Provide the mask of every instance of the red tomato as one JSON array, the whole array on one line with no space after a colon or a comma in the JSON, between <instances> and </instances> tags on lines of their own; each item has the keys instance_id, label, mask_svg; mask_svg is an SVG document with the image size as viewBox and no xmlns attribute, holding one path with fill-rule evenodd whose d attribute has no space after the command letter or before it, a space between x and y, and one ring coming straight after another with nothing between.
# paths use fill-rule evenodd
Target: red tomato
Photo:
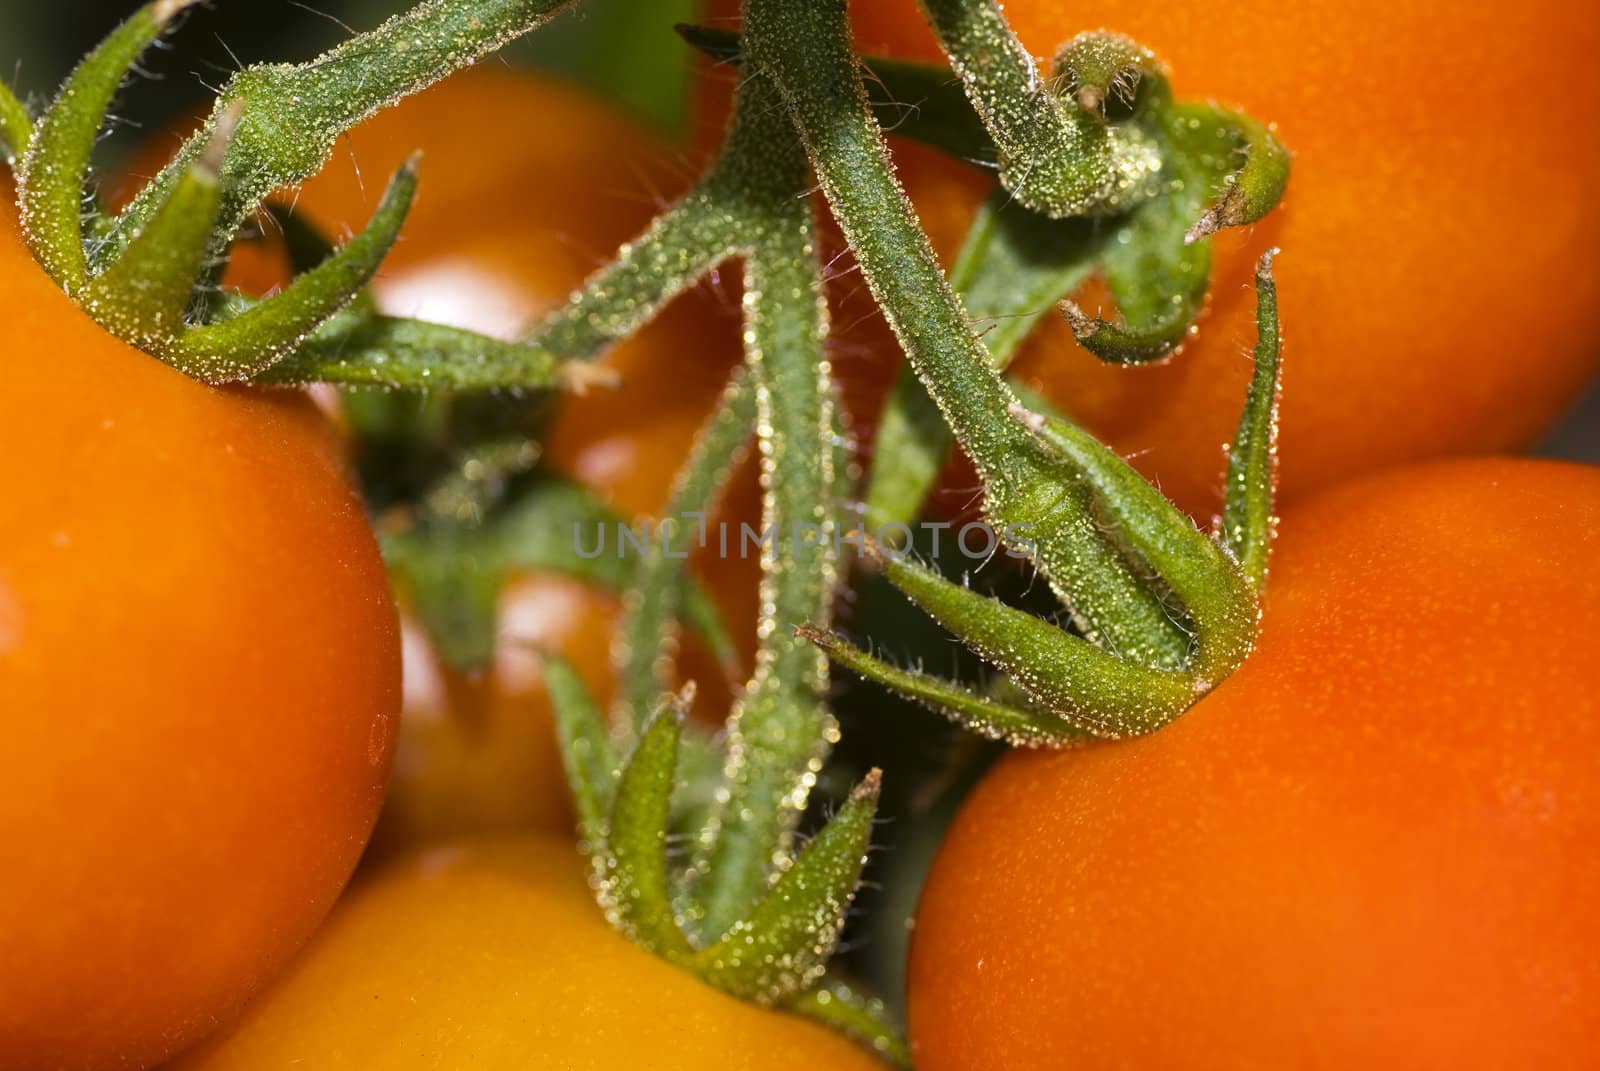
<instances>
[{"instance_id":1,"label":"red tomato","mask_svg":"<svg viewBox=\"0 0 1600 1071\"><path fill-rule=\"evenodd\" d=\"M0 414L0 701L7 743L0 754L0 1065L12 1070L150 1066L216 1027L278 970L322 919L354 866L378 812L400 703L399 636L384 570L335 436L303 395L201 386L106 334L49 282L23 250L9 206L0 221L0 348L8 357Z\"/></svg>"},{"instance_id":2,"label":"red tomato","mask_svg":"<svg viewBox=\"0 0 1600 1071\"><path fill-rule=\"evenodd\" d=\"M1600 626L1600 470L1549 462L1480 460L1400 470L1323 495L1287 516L1269 585L1261 646L1237 673L1172 726L1142 739L1062 753L1012 753L979 785L941 849L918 910L911 965L911 1030L919 1069L1030 1068L1587 1068L1600 1045L1600 926L1589 906L1600 901L1600 673L1592 651Z\"/></svg>"},{"instance_id":3,"label":"red tomato","mask_svg":"<svg viewBox=\"0 0 1600 1071\"><path fill-rule=\"evenodd\" d=\"M769 1071L882 1071L883 1064L850 1041L795 1016L754 1006L712 989L612 932L592 900L581 859L568 841L542 838L459 844L415 855L377 871L355 888L282 982L253 1004L237 1027L178 1063L185 1071L276 1071L285 1067L409 1069L471 1067L489 1071L560 1068L576 1071L696 1071L709 1067Z\"/></svg>"},{"instance_id":4,"label":"red tomato","mask_svg":"<svg viewBox=\"0 0 1600 1071\"><path fill-rule=\"evenodd\" d=\"M1251 369L1244 355L1254 339L1251 269L1262 247L1283 247L1277 270L1287 351L1282 419L1283 492L1287 500L1385 465L1443 455L1515 450L1533 441L1575 399L1600 366L1600 273L1588 268L1600 237L1600 82L1600 20L1580 16L1565 0L1499 5L1380 0L1286 6L1273 0L1114 2L1088 10L1061 0L1010 0L1004 14L1033 53L1044 58L1079 31L1103 27L1130 34L1169 62L1177 97L1220 100L1276 124L1296 158L1287 200L1250 233L1219 238L1210 309L1182 354L1162 366L1131 370L1104 366L1078 346L1060 318L1050 314L1019 358L1018 372L1152 476L1185 508L1208 517L1221 503L1222 443L1229 441ZM858 50L938 62L941 55L914 0L851 3ZM978 198L929 194L949 186L948 169L902 158L902 172L926 226L935 233L962 229ZM734 15L734 0L718 0L710 18L724 24Z\"/></svg>"}]
</instances>

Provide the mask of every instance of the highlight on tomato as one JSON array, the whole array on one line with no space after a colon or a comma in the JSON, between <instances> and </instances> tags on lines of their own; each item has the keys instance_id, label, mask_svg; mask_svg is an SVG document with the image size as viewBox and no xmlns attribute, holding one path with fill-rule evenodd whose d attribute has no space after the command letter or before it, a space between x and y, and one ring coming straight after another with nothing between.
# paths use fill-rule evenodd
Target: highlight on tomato
<instances>
[{"instance_id":1,"label":"highlight on tomato","mask_svg":"<svg viewBox=\"0 0 1600 1071\"><path fill-rule=\"evenodd\" d=\"M1329 1067L1581 1068L1600 1037L1600 974L1591 952L1599 933L1582 905L1600 894L1600 866L1589 848L1600 831L1600 784L1591 755L1600 730L1590 647L1600 592L1600 469L1528 460L1479 460L1407 468L1347 485L1289 511L1282 522L1258 649L1241 669L1183 717L1153 736L1059 753L1011 753L987 776L959 814L935 862L916 914L910 973L910 1030L918 1068Z\"/></svg>"}]
</instances>

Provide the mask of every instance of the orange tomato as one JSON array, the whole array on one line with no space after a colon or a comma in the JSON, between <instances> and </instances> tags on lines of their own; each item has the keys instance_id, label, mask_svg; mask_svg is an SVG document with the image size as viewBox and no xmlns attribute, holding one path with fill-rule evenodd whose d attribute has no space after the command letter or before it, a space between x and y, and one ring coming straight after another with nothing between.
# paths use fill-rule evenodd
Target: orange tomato
<instances>
[{"instance_id":1,"label":"orange tomato","mask_svg":"<svg viewBox=\"0 0 1600 1071\"><path fill-rule=\"evenodd\" d=\"M8 362L0 409L0 705L7 745L0 752L0 1065L12 1070L150 1066L216 1027L277 971L324 917L354 866L379 810L400 703L399 637L386 575L335 436L302 394L204 387L107 335L50 283L23 249L9 206L0 220L0 349Z\"/></svg>"},{"instance_id":2,"label":"orange tomato","mask_svg":"<svg viewBox=\"0 0 1600 1071\"><path fill-rule=\"evenodd\" d=\"M739 1071L881 1071L882 1064L852 1043L815 1024L726 996L633 945L610 929L588 891L583 862L569 842L552 839L513 839L442 847L391 864L357 885L279 985L253 1003L237 1026L174 1065L183 1071L267 1070L306 1064L321 1069L474 1067L489 1071L535 1067L603 1071L648 1067L655 1071L698 1071L713 1067Z\"/></svg>"},{"instance_id":3,"label":"orange tomato","mask_svg":"<svg viewBox=\"0 0 1600 1071\"><path fill-rule=\"evenodd\" d=\"M1060 317L1049 315L1019 357L1017 372L1139 466L1192 514L1208 517L1221 503L1221 444L1230 440L1250 371L1246 354L1254 338L1251 269L1259 250L1275 244L1285 251L1276 266L1287 349L1282 423L1283 493L1287 501L1367 470L1436 456L1516 450L1532 442L1574 400L1600 367L1600 273L1588 267L1600 238L1600 67L1589 60L1600 48L1600 20L1582 17L1564 0L1492 6L1411 0L1285 5L1270 0L1115 2L1087 11L1064 0L1010 0L1004 13L1030 51L1044 58L1079 31L1103 27L1133 35L1168 61L1177 97L1220 100L1276 124L1295 158L1288 196L1278 210L1247 232L1219 237L1209 310L1183 353L1163 365L1132 370L1104 366L1077 345ZM851 5L859 51L940 62L940 52L914 0L874 0ZM961 229L977 199L929 194L951 186L945 170L902 159L902 174L930 231ZM734 5L723 0L710 17L725 24Z\"/></svg>"},{"instance_id":4,"label":"orange tomato","mask_svg":"<svg viewBox=\"0 0 1600 1071\"><path fill-rule=\"evenodd\" d=\"M512 338L560 302L693 180L691 168L643 129L586 93L548 77L486 65L462 73L373 117L351 133L330 164L294 198L298 210L333 234L360 227L376 207L386 175L419 149L424 155L418 196L401 237L372 287L384 310ZM615 598L554 574L518 577L503 596L502 653L495 670L473 681L443 667L420 634L407 649L407 698L394 779L378 834L378 847L387 850L459 835L519 828L552 831L570 829L570 812L547 700L532 662L534 646L555 650L576 664L596 692L606 693ZM625 516L657 514L665 505L675 474L740 355L736 303L710 288L690 292L603 359L622 376L622 387L563 398L541 444L545 464L589 488ZM701 558L693 564L715 593L748 658L753 654L758 562ZM249 292L266 292L287 277L282 251L271 242L238 244L226 282ZM753 466L746 468L722 513L732 521L760 514ZM686 671L700 680L706 710L727 699L708 663L690 644ZM135 174L154 174L179 140L170 136L128 169Z\"/></svg>"},{"instance_id":5,"label":"orange tomato","mask_svg":"<svg viewBox=\"0 0 1600 1071\"><path fill-rule=\"evenodd\" d=\"M1176 723L1147 738L1062 753L1012 753L979 785L942 847L917 912L910 980L911 1031L919 1069L974 1068L1546 1068L1588 1068L1600 1044L1600 924L1586 907L1600 899L1599 675L1592 651L1600 616L1600 470L1550 462L1478 460L1399 470L1321 496L1287 515L1269 586L1260 647L1239 671Z\"/></svg>"}]
</instances>

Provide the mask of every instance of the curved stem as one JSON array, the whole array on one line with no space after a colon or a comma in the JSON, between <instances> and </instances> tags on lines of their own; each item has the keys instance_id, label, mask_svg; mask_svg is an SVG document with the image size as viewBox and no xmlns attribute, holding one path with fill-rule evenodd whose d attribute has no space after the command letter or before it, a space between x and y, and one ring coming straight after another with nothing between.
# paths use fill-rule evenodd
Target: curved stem
<instances>
[{"instance_id":1,"label":"curved stem","mask_svg":"<svg viewBox=\"0 0 1600 1071\"><path fill-rule=\"evenodd\" d=\"M985 507L1004 539L1025 527L1041 571L1076 612L1085 633L1108 650L1155 668L1178 669L1189 654L1189 634L1155 592L1099 530L1088 496L1028 430L1009 415L1017 399L997 373L938 266L930 246L894 176L882 135L870 111L852 50L843 0L749 0L744 27L750 59L768 71L783 94L824 192L889 323L915 369L983 476L986 489Z\"/></svg>"},{"instance_id":2,"label":"curved stem","mask_svg":"<svg viewBox=\"0 0 1600 1071\"><path fill-rule=\"evenodd\" d=\"M214 117L235 104L242 106L240 125L223 170L224 199L211 252L219 255L242 224L273 191L300 183L317 172L330 155L338 137L371 115L471 64L550 19L576 0L428 0L304 64L256 66L237 73L223 90L212 121L186 141L171 164L139 194L116 223L102 256L112 260L150 216L209 138Z\"/></svg>"},{"instance_id":3,"label":"curved stem","mask_svg":"<svg viewBox=\"0 0 1600 1071\"><path fill-rule=\"evenodd\" d=\"M831 373L824 356L825 315L805 159L780 104L765 78L753 76L741 87L730 157L734 175L762 212L746 264L746 347L756 386L759 443L765 480L760 641L755 675L731 717L723 802L708 826L692 889L704 938L715 940L751 911L792 856L793 835L822 762L838 731L824 701L828 664L818 650L794 634L801 622L829 619L836 577L837 514L833 500L840 460L835 439Z\"/></svg>"},{"instance_id":4,"label":"curved stem","mask_svg":"<svg viewBox=\"0 0 1600 1071\"><path fill-rule=\"evenodd\" d=\"M1112 131L1096 116L1066 106L1040 75L1037 64L1009 27L996 0L921 0L924 11L998 149L1002 185L1024 206L1053 218L1121 212L1149 195L1162 162L1154 147L1135 130Z\"/></svg>"}]
</instances>

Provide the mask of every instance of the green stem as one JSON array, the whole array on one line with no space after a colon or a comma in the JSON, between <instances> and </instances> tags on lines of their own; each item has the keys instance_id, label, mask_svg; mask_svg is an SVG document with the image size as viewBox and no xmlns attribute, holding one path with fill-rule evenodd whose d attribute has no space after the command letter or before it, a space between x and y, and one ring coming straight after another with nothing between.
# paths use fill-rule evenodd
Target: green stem
<instances>
[{"instance_id":1,"label":"green stem","mask_svg":"<svg viewBox=\"0 0 1600 1071\"><path fill-rule=\"evenodd\" d=\"M873 292L913 366L981 472L986 488L986 509L1004 539L1024 528L1041 571L1074 610L1086 634L1108 650L1155 668L1180 668L1189 654L1189 636L1160 597L1100 533L1087 496L1028 431L1009 415L1017 399L1002 381L942 273L893 172L884 141L868 106L851 45L843 0L749 0L745 22L746 46L752 61L767 71L782 91L823 190Z\"/></svg>"},{"instance_id":2,"label":"green stem","mask_svg":"<svg viewBox=\"0 0 1600 1071\"><path fill-rule=\"evenodd\" d=\"M112 260L140 229L209 138L214 117L235 104L242 105L240 126L223 170L224 199L211 252L220 254L240 226L273 191L303 182L317 172L328 159L339 136L373 114L471 64L550 19L576 0L428 0L305 64L256 66L237 73L223 90L211 122L185 142L172 163L146 187L120 217L102 255Z\"/></svg>"},{"instance_id":3,"label":"green stem","mask_svg":"<svg viewBox=\"0 0 1600 1071\"><path fill-rule=\"evenodd\" d=\"M746 265L746 345L757 388L759 442L765 478L761 643L754 677L730 720L724 800L708 827L693 891L703 937L714 940L751 912L790 857L794 831L837 728L825 704L826 659L794 632L801 623L829 619L836 575L834 544L838 521L833 501L837 478L831 376L823 351L826 315L811 210L804 195L808 182L805 157L766 79L754 75L741 87L728 159L751 204L764 209Z\"/></svg>"},{"instance_id":4,"label":"green stem","mask_svg":"<svg viewBox=\"0 0 1600 1071\"><path fill-rule=\"evenodd\" d=\"M1048 220L1015 204L1006 190L997 188L980 208L949 274L950 283L981 335L989 358L997 369L1004 369L1030 331L1064 293L1069 293L1089 277L1096 258L1117 229L1084 220ZM900 370L881 415L872 467L864 499L867 523L873 531L915 519L953 443L951 432L911 366Z\"/></svg>"},{"instance_id":5,"label":"green stem","mask_svg":"<svg viewBox=\"0 0 1600 1071\"><path fill-rule=\"evenodd\" d=\"M756 400L748 369L739 369L730 382L717 409L703 427L684 466L648 550L639 564L638 576L629 593L615 643L621 714L617 721L638 728L661 692L671 687L669 668L676 651L676 625L688 578L680 563L688 554L689 543L680 539L680 523L698 516L703 537L710 507L749 439L756 421ZM730 649L721 652L725 670L737 671L737 654ZM676 546L668 552L670 539Z\"/></svg>"},{"instance_id":6,"label":"green stem","mask_svg":"<svg viewBox=\"0 0 1600 1071\"><path fill-rule=\"evenodd\" d=\"M1009 27L996 0L920 0L929 20L998 149L1001 183L1024 206L1053 218L1117 213L1148 197L1162 162L1153 145L1133 130L1114 132L1097 118L1066 106L1040 75L1036 62Z\"/></svg>"}]
</instances>

